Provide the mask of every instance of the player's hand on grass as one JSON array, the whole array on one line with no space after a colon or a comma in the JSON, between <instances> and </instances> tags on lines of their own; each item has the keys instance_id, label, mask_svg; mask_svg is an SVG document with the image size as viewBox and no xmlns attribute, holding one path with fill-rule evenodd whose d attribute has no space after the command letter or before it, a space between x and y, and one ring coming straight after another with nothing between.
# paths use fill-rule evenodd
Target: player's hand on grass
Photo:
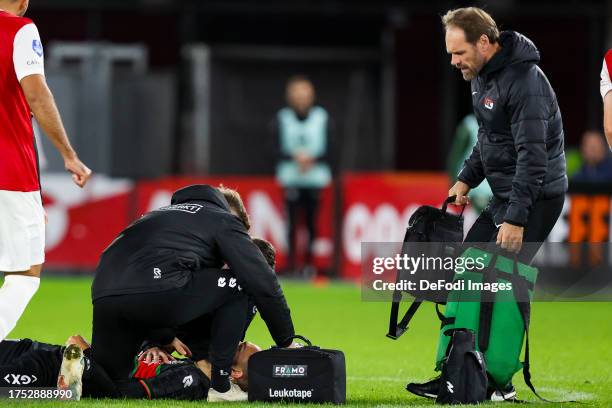
<instances>
[{"instance_id":1,"label":"player's hand on grass","mask_svg":"<svg viewBox=\"0 0 612 408\"><path fill-rule=\"evenodd\" d=\"M175 337L173 341L169 344L165 346L164 345L164 349L170 353L174 352L175 351L181 355L184 356L189 357L193 356L189 348L181 341L176 337Z\"/></svg>"},{"instance_id":2,"label":"player's hand on grass","mask_svg":"<svg viewBox=\"0 0 612 408\"><path fill-rule=\"evenodd\" d=\"M499 229L496 242L502 248L507 250L511 252L518 253L522 246L524 227L514 225L504 222Z\"/></svg>"},{"instance_id":3,"label":"player's hand on grass","mask_svg":"<svg viewBox=\"0 0 612 408\"><path fill-rule=\"evenodd\" d=\"M468 204L469 202L467 195L470 190L470 188L467 184L463 182L458 180L451 188L448 193L448 197L456 196L455 200L454 205L459 205L463 206Z\"/></svg>"},{"instance_id":4,"label":"player's hand on grass","mask_svg":"<svg viewBox=\"0 0 612 408\"><path fill-rule=\"evenodd\" d=\"M72 174L72 178L75 183L81 188L85 186L91 176L92 172L85 164L81 162L79 158L75 155L76 156L65 158L64 163L65 169Z\"/></svg>"},{"instance_id":5,"label":"player's hand on grass","mask_svg":"<svg viewBox=\"0 0 612 408\"><path fill-rule=\"evenodd\" d=\"M139 361L143 361L148 364L160 362L165 364L169 364L171 362L177 360L173 356L165 351L158 347L151 347L142 353L139 357Z\"/></svg>"}]
</instances>

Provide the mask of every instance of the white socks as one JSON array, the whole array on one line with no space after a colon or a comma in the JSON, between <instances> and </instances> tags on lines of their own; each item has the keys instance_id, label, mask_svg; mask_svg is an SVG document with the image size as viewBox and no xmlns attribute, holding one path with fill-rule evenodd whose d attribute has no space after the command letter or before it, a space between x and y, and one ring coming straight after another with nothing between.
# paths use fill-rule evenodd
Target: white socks
<instances>
[{"instance_id":1,"label":"white socks","mask_svg":"<svg viewBox=\"0 0 612 408\"><path fill-rule=\"evenodd\" d=\"M13 330L17 322L25 310L30 300L34 295L38 289L40 284L40 278L36 277L10 274L5 274L4 283L0 291L0 341L4 340L9 333Z\"/></svg>"}]
</instances>

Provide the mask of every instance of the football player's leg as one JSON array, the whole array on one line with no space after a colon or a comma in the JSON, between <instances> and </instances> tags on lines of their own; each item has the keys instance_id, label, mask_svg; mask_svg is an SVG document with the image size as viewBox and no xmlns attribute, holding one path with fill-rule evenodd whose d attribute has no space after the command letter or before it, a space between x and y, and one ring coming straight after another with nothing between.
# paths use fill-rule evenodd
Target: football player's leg
<instances>
[{"instance_id":1,"label":"football player's leg","mask_svg":"<svg viewBox=\"0 0 612 408\"><path fill-rule=\"evenodd\" d=\"M5 339L8 334L12 331L31 299L38 289L40 282L40 274L44 256L45 217L41 202L39 193L24 193L5 191L0 191L0 198L0 261L0 272L5 272L5 280L0 292L0 341Z\"/></svg>"},{"instance_id":2,"label":"football player's leg","mask_svg":"<svg viewBox=\"0 0 612 408\"><path fill-rule=\"evenodd\" d=\"M95 301L93 307L92 348L92 359L101 365L111 379L115 382L127 379L134 367L134 360L147 333L146 329L138 324L125 319L121 311L132 306L124 301L125 296L114 296L99 299Z\"/></svg>"},{"instance_id":3,"label":"football player's leg","mask_svg":"<svg viewBox=\"0 0 612 408\"><path fill-rule=\"evenodd\" d=\"M37 291L40 284L40 278L41 264L33 267L28 271L22 272L5 273L4 283L0 291L0 341L4 340L13 329L26 308L29 302Z\"/></svg>"},{"instance_id":4,"label":"football player's leg","mask_svg":"<svg viewBox=\"0 0 612 408\"><path fill-rule=\"evenodd\" d=\"M221 401L242 400L246 399L246 393L242 393L239 387L235 384L230 382L230 377L232 374L232 367L237 348L242 338L247 321L247 314L245 313L248 304L248 300L246 296L238 296L214 312L211 332L212 334L210 352L210 361L212 366L211 375L211 389L209 393L209 401Z\"/></svg>"},{"instance_id":5,"label":"football player's leg","mask_svg":"<svg viewBox=\"0 0 612 408\"><path fill-rule=\"evenodd\" d=\"M191 350L192 354L191 358L196 361L210 358L209 357L209 352L212 322L213 317L211 313L203 315L179 327L177 331L176 336Z\"/></svg>"},{"instance_id":6,"label":"football player's leg","mask_svg":"<svg viewBox=\"0 0 612 408\"><path fill-rule=\"evenodd\" d=\"M298 211L299 206L297 202L298 197L298 193L297 189L289 188L285 190L285 202L287 217L287 237L288 247L287 270L292 273L295 268L296 247L296 234Z\"/></svg>"},{"instance_id":7,"label":"football player's leg","mask_svg":"<svg viewBox=\"0 0 612 408\"><path fill-rule=\"evenodd\" d=\"M497 227L494 222L492 215L488 210L484 210L477 219L467 234L464 242L469 243L487 243L495 240L497 232Z\"/></svg>"},{"instance_id":8,"label":"football player's leg","mask_svg":"<svg viewBox=\"0 0 612 408\"><path fill-rule=\"evenodd\" d=\"M305 215L307 228L309 237L308 238L308 242L306 254L306 267L312 269L314 243L317 237L317 217L319 205L319 189L306 189L303 193L305 195L304 200Z\"/></svg>"},{"instance_id":9,"label":"football player's leg","mask_svg":"<svg viewBox=\"0 0 612 408\"><path fill-rule=\"evenodd\" d=\"M11 361L7 361L0 366L0 384L4 387L53 387L56 385L57 375L61 362L61 346L55 346L55 348L41 349L33 349L20 355L14 353Z\"/></svg>"},{"instance_id":10,"label":"football player's leg","mask_svg":"<svg viewBox=\"0 0 612 408\"><path fill-rule=\"evenodd\" d=\"M10 364L22 355L34 349L34 344L42 344L33 341L29 339L18 339L12 340L6 339L0 343L0 365Z\"/></svg>"}]
</instances>

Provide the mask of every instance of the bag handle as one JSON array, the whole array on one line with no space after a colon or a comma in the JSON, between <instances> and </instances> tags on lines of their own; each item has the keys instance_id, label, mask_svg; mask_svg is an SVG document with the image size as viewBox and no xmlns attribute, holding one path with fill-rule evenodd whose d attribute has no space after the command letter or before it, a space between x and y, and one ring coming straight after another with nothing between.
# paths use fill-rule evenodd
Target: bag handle
<instances>
[{"instance_id":1,"label":"bag handle","mask_svg":"<svg viewBox=\"0 0 612 408\"><path fill-rule=\"evenodd\" d=\"M445 213L447 212L447 208L448 204L453 203L456 199L456 195L453 195L446 198L441 208L441 210ZM466 205L462 205L464 206L461 206L460 216L464 216L463 215Z\"/></svg>"},{"instance_id":2,"label":"bag handle","mask_svg":"<svg viewBox=\"0 0 612 408\"><path fill-rule=\"evenodd\" d=\"M298 339L303 341L308 345L306 346L312 347L312 345L311 341L307 338L303 336L299 335L295 335L290 338L291 341L295 340L293 339Z\"/></svg>"}]
</instances>

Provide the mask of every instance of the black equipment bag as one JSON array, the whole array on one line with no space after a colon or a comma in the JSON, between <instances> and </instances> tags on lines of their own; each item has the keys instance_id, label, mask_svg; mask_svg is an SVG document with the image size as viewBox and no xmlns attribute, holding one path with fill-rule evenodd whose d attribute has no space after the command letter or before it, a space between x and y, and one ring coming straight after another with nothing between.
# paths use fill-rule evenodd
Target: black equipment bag
<instances>
[{"instance_id":1,"label":"black equipment bag","mask_svg":"<svg viewBox=\"0 0 612 408\"><path fill-rule=\"evenodd\" d=\"M488 381L484 356L481 352L476 350L475 336L472 331L464 329L453 329L451 333L445 333L453 336L448 347L447 355L443 364L439 391L436 400L438 404L473 404L484 402L487 398Z\"/></svg>"},{"instance_id":2,"label":"black equipment bag","mask_svg":"<svg viewBox=\"0 0 612 408\"><path fill-rule=\"evenodd\" d=\"M420 206L410 218L404 239L402 253L411 256L418 256L418 243L435 243L436 248L428 248L429 255L444 257L449 256L455 256L458 249L463 239L463 207L459 215L446 212L448 204L455 201L456 196L450 196L444 202L441 208L426 206ZM426 292L420 291L412 293L415 298L402 320L398 322L399 307L402 299L402 291L396 290L393 295L390 317L389 330L386 337L396 340L408 329L408 324L424 300L428 300L440 303L439 299L444 296L438 291L434 299L433 292L429 297ZM442 279L452 282L453 272L429 270L422 273L421 278L431 281ZM403 272L398 270L396 282L403 280Z\"/></svg>"},{"instance_id":3,"label":"black equipment bag","mask_svg":"<svg viewBox=\"0 0 612 408\"><path fill-rule=\"evenodd\" d=\"M308 345L300 348L290 349L274 347L254 354L250 357L248 367L249 390L248 395L250 401L255 401L305 403L327 403L342 404L346 402L346 372L345 357L342 351L325 349L315 346L307 339L301 336L293 337L304 340Z\"/></svg>"}]
</instances>

